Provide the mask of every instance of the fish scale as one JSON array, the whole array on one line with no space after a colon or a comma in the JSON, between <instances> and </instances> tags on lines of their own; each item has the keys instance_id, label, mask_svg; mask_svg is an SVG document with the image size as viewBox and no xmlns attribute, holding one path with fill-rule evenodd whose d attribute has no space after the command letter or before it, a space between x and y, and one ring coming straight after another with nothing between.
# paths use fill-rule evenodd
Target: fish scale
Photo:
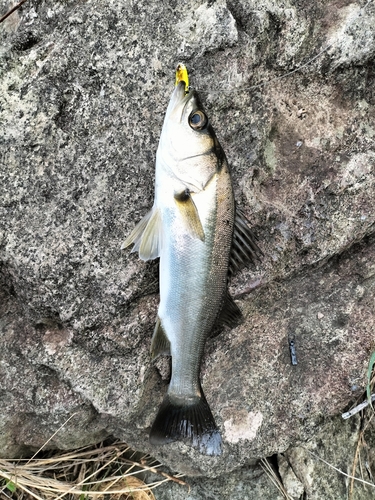
<instances>
[{"instance_id":1,"label":"fish scale","mask_svg":"<svg viewBox=\"0 0 375 500\"><path fill-rule=\"evenodd\" d=\"M176 245L176 240L172 235L166 244L166 260L162 252L160 265L162 269L169 268L173 271L166 275L160 274L160 292L161 299L158 314L166 331L171 344L172 364L172 377L168 392L180 398L182 393L182 387L187 397L191 394L199 390L198 378L200 361L203 351L204 343L213 326L219 308L223 300L226 287L228 260L233 228L229 225L223 228L218 222L218 207L212 205L212 200L215 196L217 180L213 179L208 187L201 193L194 196L194 201L197 207L198 214L203 216L203 207L206 208L207 200L211 200L211 209L206 220L206 224L202 223L205 235L204 242L187 234L183 245ZM228 250L219 254L215 251L218 238L222 242L221 248ZM181 228L181 224L176 224L177 228ZM189 329L189 337L185 334ZM175 290L178 282L179 289Z\"/></svg>"}]
</instances>

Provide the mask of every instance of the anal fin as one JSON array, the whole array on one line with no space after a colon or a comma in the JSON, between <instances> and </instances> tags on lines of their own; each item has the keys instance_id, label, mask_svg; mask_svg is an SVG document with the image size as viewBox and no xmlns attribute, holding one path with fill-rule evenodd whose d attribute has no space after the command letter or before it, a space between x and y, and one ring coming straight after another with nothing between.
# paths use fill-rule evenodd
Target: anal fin
<instances>
[{"instance_id":1,"label":"anal fin","mask_svg":"<svg viewBox=\"0 0 375 500\"><path fill-rule=\"evenodd\" d=\"M166 355L170 355L170 342L165 332L159 317L157 319L153 335L151 342L151 356L152 360L156 359L160 355L164 354Z\"/></svg>"},{"instance_id":2,"label":"anal fin","mask_svg":"<svg viewBox=\"0 0 375 500\"><path fill-rule=\"evenodd\" d=\"M228 328L233 328L242 322L243 318L241 310L238 307L231 296L227 293L222 308L217 318L215 325L217 327L224 325L230 327Z\"/></svg>"}]
</instances>

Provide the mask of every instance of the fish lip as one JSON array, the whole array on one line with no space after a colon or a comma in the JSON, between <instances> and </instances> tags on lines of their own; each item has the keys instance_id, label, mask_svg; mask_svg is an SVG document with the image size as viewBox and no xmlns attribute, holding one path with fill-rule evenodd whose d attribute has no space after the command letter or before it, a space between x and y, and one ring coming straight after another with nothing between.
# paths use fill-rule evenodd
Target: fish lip
<instances>
[{"instance_id":1,"label":"fish lip","mask_svg":"<svg viewBox=\"0 0 375 500\"><path fill-rule=\"evenodd\" d=\"M192 99L196 98L196 91L189 91L186 95L185 91L186 87L185 82L181 80L176 86L171 98L168 112L166 113L169 115L176 113L176 117L181 124L186 108L186 107L191 100ZM182 106L180 110L178 109Z\"/></svg>"}]
</instances>

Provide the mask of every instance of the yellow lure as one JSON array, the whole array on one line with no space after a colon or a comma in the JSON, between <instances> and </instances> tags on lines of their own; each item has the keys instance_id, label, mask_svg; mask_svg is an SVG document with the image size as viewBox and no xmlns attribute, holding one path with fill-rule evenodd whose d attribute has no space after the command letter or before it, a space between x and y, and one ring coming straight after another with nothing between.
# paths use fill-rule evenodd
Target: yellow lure
<instances>
[{"instance_id":1,"label":"yellow lure","mask_svg":"<svg viewBox=\"0 0 375 500\"><path fill-rule=\"evenodd\" d=\"M180 81L183 81L185 84L185 93L187 94L189 91L189 81L188 74L186 66L182 63L179 63L176 69L176 81L175 85L177 86Z\"/></svg>"}]
</instances>

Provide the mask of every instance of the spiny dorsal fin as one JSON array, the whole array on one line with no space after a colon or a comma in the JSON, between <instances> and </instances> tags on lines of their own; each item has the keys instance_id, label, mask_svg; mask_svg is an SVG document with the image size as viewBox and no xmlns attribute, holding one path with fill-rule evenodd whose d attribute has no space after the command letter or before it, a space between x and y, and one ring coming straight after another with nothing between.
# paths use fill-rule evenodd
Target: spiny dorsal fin
<instances>
[{"instance_id":1,"label":"spiny dorsal fin","mask_svg":"<svg viewBox=\"0 0 375 500\"><path fill-rule=\"evenodd\" d=\"M170 355L170 342L167 337L159 317L157 318L153 335L151 342L151 356L152 360L156 359L160 355L164 354L166 355Z\"/></svg>"},{"instance_id":2,"label":"spiny dorsal fin","mask_svg":"<svg viewBox=\"0 0 375 500\"><path fill-rule=\"evenodd\" d=\"M186 190L180 193L176 193L174 197L176 204L179 209L185 223L186 227L188 231L193 237L198 238L203 242L205 238L204 232L197 209L191 196L190 192L187 188Z\"/></svg>"},{"instance_id":3,"label":"spiny dorsal fin","mask_svg":"<svg viewBox=\"0 0 375 500\"><path fill-rule=\"evenodd\" d=\"M243 318L241 310L238 307L231 296L227 292L223 306L217 319L215 325L217 327L224 325L230 327L228 328L233 328L239 324Z\"/></svg>"},{"instance_id":4,"label":"spiny dorsal fin","mask_svg":"<svg viewBox=\"0 0 375 500\"><path fill-rule=\"evenodd\" d=\"M236 209L233 237L229 265L229 273L232 274L237 270L241 269L250 263L255 263L255 261L259 259L259 256L263 254L256 243L256 238L249 227L248 222L242 211Z\"/></svg>"},{"instance_id":5,"label":"spiny dorsal fin","mask_svg":"<svg viewBox=\"0 0 375 500\"><path fill-rule=\"evenodd\" d=\"M147 213L135 227L130 234L125 240L121 247L122 250L134 243L134 246L132 252L138 251L140 258L145 261L154 259L160 256L161 238L162 233L161 226L161 219L159 209L154 208Z\"/></svg>"}]
</instances>

